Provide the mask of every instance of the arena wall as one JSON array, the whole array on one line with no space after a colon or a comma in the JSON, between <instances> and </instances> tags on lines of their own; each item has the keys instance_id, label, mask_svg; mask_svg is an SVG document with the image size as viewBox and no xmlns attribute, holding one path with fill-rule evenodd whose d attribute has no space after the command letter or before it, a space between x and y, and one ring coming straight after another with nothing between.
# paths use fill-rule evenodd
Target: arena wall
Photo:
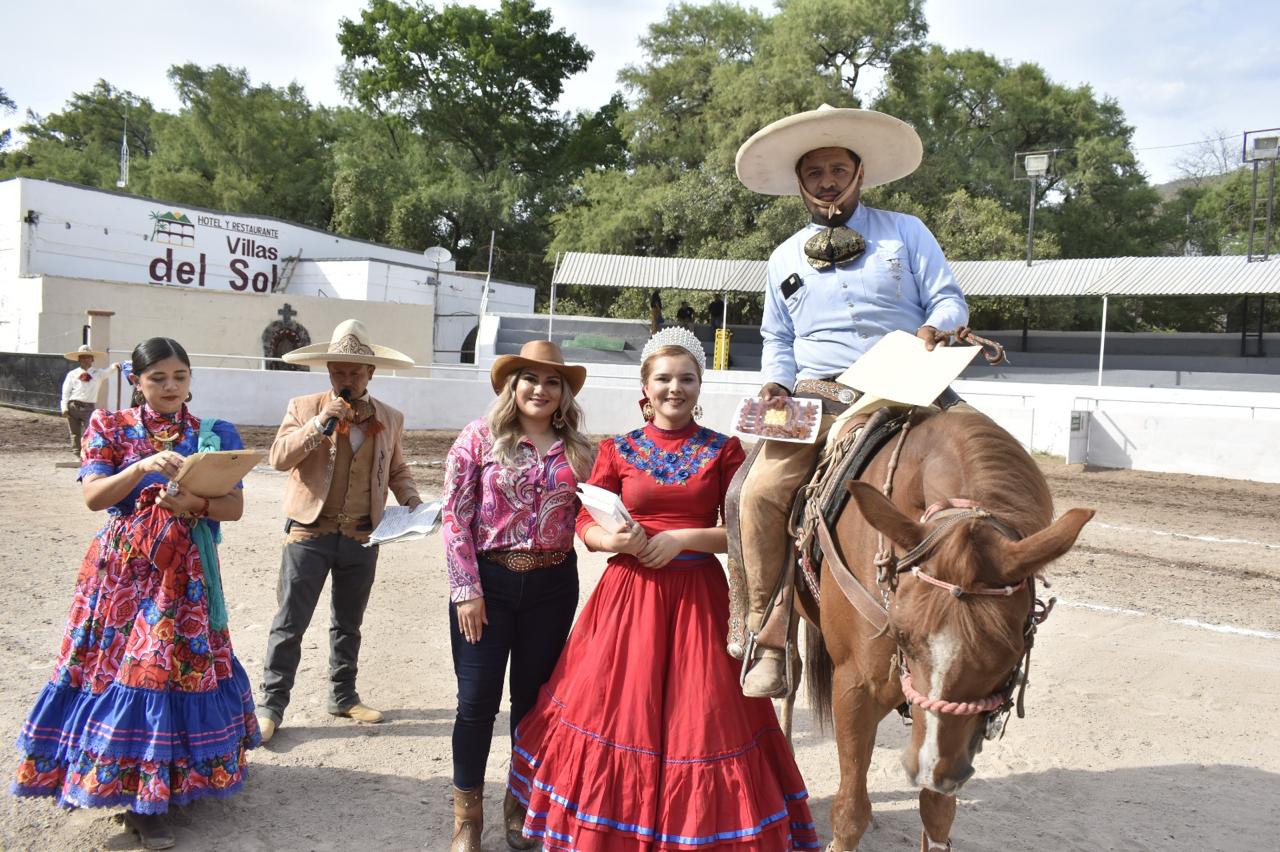
<instances>
[{"instance_id":1,"label":"arena wall","mask_svg":"<svg viewBox=\"0 0 1280 852\"><path fill-rule=\"evenodd\" d=\"M1280 394L1191 390L1022 384L961 381L954 386L974 406L993 418L1032 451L1068 457L1072 461L1102 466L1280 482ZM465 367L435 367L430 377L376 375L372 392L406 414L406 428L455 430L483 413L493 398L486 371ZM197 368L192 409L247 425L277 425L289 397L322 390L328 386L323 372L293 373ZM639 426L640 382L635 373L619 374L618 368L594 367L580 396L590 433L613 434ZM700 401L705 411L703 422L714 428L729 430L738 400L758 390L756 382L713 371L708 374ZM1073 420L1080 425L1075 442L1082 451L1072 454Z\"/></svg>"}]
</instances>

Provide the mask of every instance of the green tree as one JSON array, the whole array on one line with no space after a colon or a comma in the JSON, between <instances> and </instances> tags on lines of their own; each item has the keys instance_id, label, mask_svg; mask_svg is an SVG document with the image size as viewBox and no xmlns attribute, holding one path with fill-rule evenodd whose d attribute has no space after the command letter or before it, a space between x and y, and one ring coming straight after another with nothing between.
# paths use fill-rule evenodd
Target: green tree
<instances>
[{"instance_id":1,"label":"green tree","mask_svg":"<svg viewBox=\"0 0 1280 852\"><path fill-rule=\"evenodd\" d=\"M338 146L334 187L335 227L418 250L434 244L448 246L463 268L480 269L487 263L490 235L496 231L495 273L544 285L549 279L546 255L551 216L578 197L578 178L624 163L625 150L616 123L624 103L616 97L597 111L565 116L553 110L566 78L585 69L592 53L562 29L553 29L551 15L526 0L505 0L495 12L448 4L438 11L427 4L372 0L357 21L343 19L338 36L347 64L341 76L346 93L367 111L367 121ZM364 197L370 185L378 201L371 203Z\"/></svg>"},{"instance_id":2,"label":"green tree","mask_svg":"<svg viewBox=\"0 0 1280 852\"><path fill-rule=\"evenodd\" d=\"M319 227L328 227L331 218L332 156L330 150L335 138L335 123L331 110L312 106L297 83L282 88L252 84L246 70L218 65L206 68L188 64L170 68L169 75L182 105L181 113L161 125L151 181L151 193L166 199L238 212L271 215Z\"/></svg>"},{"instance_id":3,"label":"green tree","mask_svg":"<svg viewBox=\"0 0 1280 852\"><path fill-rule=\"evenodd\" d=\"M130 155L130 192L146 193L150 161L156 151L155 126L164 116L155 111L149 100L117 88L104 80L98 80L89 92L72 94L63 111L42 117L29 113L27 122L19 128L25 138L21 144L0 154L0 178L21 177L58 179L101 188L115 188L119 175L119 161L122 138L127 132Z\"/></svg>"},{"instance_id":4,"label":"green tree","mask_svg":"<svg viewBox=\"0 0 1280 852\"><path fill-rule=\"evenodd\" d=\"M17 107L16 103L9 97L3 88L0 88L0 115L7 115L16 111ZM0 133L0 153L6 148L11 138L11 128L4 128Z\"/></svg>"}]
</instances>

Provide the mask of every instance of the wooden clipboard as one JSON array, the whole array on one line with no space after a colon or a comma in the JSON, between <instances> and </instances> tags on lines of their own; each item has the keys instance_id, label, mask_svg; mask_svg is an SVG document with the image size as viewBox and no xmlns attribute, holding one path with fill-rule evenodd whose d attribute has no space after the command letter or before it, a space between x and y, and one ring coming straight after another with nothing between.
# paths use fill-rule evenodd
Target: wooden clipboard
<instances>
[{"instance_id":1,"label":"wooden clipboard","mask_svg":"<svg viewBox=\"0 0 1280 852\"><path fill-rule=\"evenodd\" d=\"M262 450L213 451L197 453L187 457L172 481L181 485L184 489L199 497L216 498L230 493L247 473L266 457Z\"/></svg>"}]
</instances>

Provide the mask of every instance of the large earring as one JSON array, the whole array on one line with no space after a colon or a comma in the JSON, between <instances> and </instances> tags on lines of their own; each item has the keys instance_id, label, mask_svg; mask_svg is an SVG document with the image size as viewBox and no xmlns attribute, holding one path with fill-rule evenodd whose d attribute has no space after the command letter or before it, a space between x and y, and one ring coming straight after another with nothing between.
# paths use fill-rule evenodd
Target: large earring
<instances>
[{"instance_id":1,"label":"large earring","mask_svg":"<svg viewBox=\"0 0 1280 852\"><path fill-rule=\"evenodd\" d=\"M695 404L692 411L692 415L694 419L699 419L703 417L703 410L700 404Z\"/></svg>"},{"instance_id":2,"label":"large earring","mask_svg":"<svg viewBox=\"0 0 1280 852\"><path fill-rule=\"evenodd\" d=\"M188 403L192 401L193 397L193 395L190 391L187 396L185 401Z\"/></svg>"},{"instance_id":3,"label":"large earring","mask_svg":"<svg viewBox=\"0 0 1280 852\"><path fill-rule=\"evenodd\" d=\"M651 402L646 400L642 407L642 415L646 421L652 421L656 415L656 411Z\"/></svg>"},{"instance_id":4,"label":"large earring","mask_svg":"<svg viewBox=\"0 0 1280 852\"><path fill-rule=\"evenodd\" d=\"M551 424L554 429L563 429L566 425L566 420L562 411L557 409L551 419Z\"/></svg>"}]
</instances>

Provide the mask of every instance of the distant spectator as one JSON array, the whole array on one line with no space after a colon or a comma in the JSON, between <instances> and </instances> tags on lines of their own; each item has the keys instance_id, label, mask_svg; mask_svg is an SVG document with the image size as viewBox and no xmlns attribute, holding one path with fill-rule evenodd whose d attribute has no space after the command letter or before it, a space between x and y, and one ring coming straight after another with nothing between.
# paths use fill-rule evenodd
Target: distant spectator
<instances>
[{"instance_id":1,"label":"distant spectator","mask_svg":"<svg viewBox=\"0 0 1280 852\"><path fill-rule=\"evenodd\" d=\"M91 415L96 408L100 383L108 374L107 369L93 366L97 357L107 358L107 354L93 349L86 343L74 351L63 354L66 360L77 362L78 366L67 373L62 384L60 406L61 412L68 422L69 435L73 451L79 456L82 450L82 440Z\"/></svg>"},{"instance_id":2,"label":"distant spectator","mask_svg":"<svg viewBox=\"0 0 1280 852\"><path fill-rule=\"evenodd\" d=\"M661 329L664 323L664 318L662 312L663 305L659 290L655 289L652 293L650 298L651 318L651 335Z\"/></svg>"},{"instance_id":3,"label":"distant spectator","mask_svg":"<svg viewBox=\"0 0 1280 852\"><path fill-rule=\"evenodd\" d=\"M691 328L694 320L694 311L687 301L681 301L676 317L678 324L686 328Z\"/></svg>"},{"instance_id":4,"label":"distant spectator","mask_svg":"<svg viewBox=\"0 0 1280 852\"><path fill-rule=\"evenodd\" d=\"M708 316L709 322L713 329L718 329L722 327L724 318L725 304L720 294L716 294L708 306Z\"/></svg>"}]
</instances>

